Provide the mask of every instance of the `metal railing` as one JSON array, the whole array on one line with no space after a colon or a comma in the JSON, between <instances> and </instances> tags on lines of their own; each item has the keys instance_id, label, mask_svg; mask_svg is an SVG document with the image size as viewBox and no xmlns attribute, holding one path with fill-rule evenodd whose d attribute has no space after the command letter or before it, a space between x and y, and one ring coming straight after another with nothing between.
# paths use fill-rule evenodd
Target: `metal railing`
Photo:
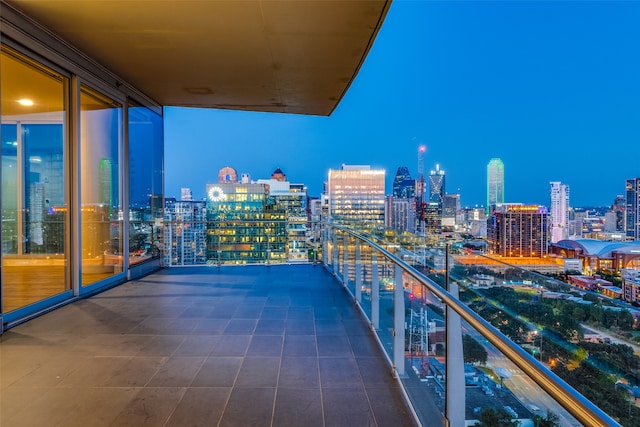
<instances>
[{"instance_id":1,"label":"metal railing","mask_svg":"<svg viewBox=\"0 0 640 427\"><path fill-rule=\"evenodd\" d=\"M520 426L533 425L532 418L544 416L542 405L536 404L530 391L516 397L516 390L509 390L511 372L504 368L494 368L499 374L499 383L491 384L479 373L478 387L465 385L465 371L476 367L463 361L463 330L480 339L485 347L491 346L512 363L516 371L523 373L541 389L535 393L545 393L555 402L554 411L564 411L568 414L556 414L560 425L612 426L618 423L502 333L457 298L457 285L448 278L448 266L443 273L449 289L445 289L396 255L400 248L396 245L384 247L370 238L348 228L329 224L323 224L323 263L341 281L370 323L395 375L405 391L418 422L433 425L435 412L439 411L444 425L463 426L469 419L468 413L479 412L486 408L482 406L461 411L459 398L467 392L482 390L486 396L498 391L504 397L496 404L520 421ZM435 398L437 409L421 400L428 396ZM444 320L446 339L439 333ZM512 398L515 403L510 405L500 404ZM513 407L517 404L521 408L518 415ZM425 309L433 314L423 315ZM438 350L438 344L446 351Z\"/></svg>"}]
</instances>

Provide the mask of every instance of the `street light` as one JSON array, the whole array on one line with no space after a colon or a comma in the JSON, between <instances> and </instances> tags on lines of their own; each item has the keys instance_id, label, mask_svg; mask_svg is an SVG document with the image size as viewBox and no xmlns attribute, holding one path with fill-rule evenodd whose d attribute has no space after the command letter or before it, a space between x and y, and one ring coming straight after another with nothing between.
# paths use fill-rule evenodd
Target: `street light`
<instances>
[{"instance_id":1,"label":"street light","mask_svg":"<svg viewBox=\"0 0 640 427\"><path fill-rule=\"evenodd\" d=\"M542 364L542 331L534 330L533 333L533 335L537 337L539 334L540 340L540 344L539 351L540 355L539 359ZM533 351L534 353L535 356L535 347ZM534 347L535 345L535 337L534 339Z\"/></svg>"}]
</instances>

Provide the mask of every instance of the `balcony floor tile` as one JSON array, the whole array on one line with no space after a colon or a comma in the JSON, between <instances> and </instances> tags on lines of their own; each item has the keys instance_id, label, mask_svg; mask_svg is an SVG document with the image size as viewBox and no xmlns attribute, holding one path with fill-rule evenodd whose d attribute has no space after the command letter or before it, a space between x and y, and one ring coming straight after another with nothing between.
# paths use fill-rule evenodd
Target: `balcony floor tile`
<instances>
[{"instance_id":1,"label":"balcony floor tile","mask_svg":"<svg viewBox=\"0 0 640 427\"><path fill-rule=\"evenodd\" d=\"M178 268L166 269L61 308L10 329L0 336L0 425L131 426L237 425L274 426L410 426L414 424L403 402L400 391L368 327L340 284L322 267L304 264L271 266Z\"/></svg>"}]
</instances>

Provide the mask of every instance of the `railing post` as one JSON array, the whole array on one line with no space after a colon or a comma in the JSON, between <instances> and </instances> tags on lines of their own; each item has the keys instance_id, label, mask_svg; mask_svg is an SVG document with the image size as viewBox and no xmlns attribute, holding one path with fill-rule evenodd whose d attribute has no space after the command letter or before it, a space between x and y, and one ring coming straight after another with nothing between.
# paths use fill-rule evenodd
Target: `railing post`
<instances>
[{"instance_id":1,"label":"railing post","mask_svg":"<svg viewBox=\"0 0 640 427\"><path fill-rule=\"evenodd\" d=\"M460 410L460 402L466 402L464 366L461 321L460 316L451 308L447 304L446 315L446 416L451 427L465 427L465 412ZM457 283L449 283L448 270L448 262L446 262L446 284L448 292L455 298L459 298L459 291ZM448 247L444 254L448 259Z\"/></svg>"},{"instance_id":2,"label":"railing post","mask_svg":"<svg viewBox=\"0 0 640 427\"><path fill-rule=\"evenodd\" d=\"M322 250L322 263L326 268L329 264L328 240L329 236L329 227L323 226L321 225Z\"/></svg>"},{"instance_id":3,"label":"railing post","mask_svg":"<svg viewBox=\"0 0 640 427\"><path fill-rule=\"evenodd\" d=\"M362 276L361 253L360 239L356 239L355 244L355 298L358 303L361 303L362 287Z\"/></svg>"},{"instance_id":4,"label":"railing post","mask_svg":"<svg viewBox=\"0 0 640 427\"><path fill-rule=\"evenodd\" d=\"M379 329L379 303L380 299L379 292L379 272L377 258L377 254L373 252L373 248L372 247L371 264L372 268L371 299L371 316L372 327L375 331Z\"/></svg>"},{"instance_id":5,"label":"railing post","mask_svg":"<svg viewBox=\"0 0 640 427\"><path fill-rule=\"evenodd\" d=\"M332 252L333 263L332 267L333 273L336 277L338 277L339 267L339 260L338 239L336 230L334 228L332 237L333 245L333 254Z\"/></svg>"},{"instance_id":6,"label":"railing post","mask_svg":"<svg viewBox=\"0 0 640 427\"><path fill-rule=\"evenodd\" d=\"M348 287L349 277L349 261L348 246L349 236L345 233L343 240L343 274L342 281L344 287Z\"/></svg>"},{"instance_id":7,"label":"railing post","mask_svg":"<svg viewBox=\"0 0 640 427\"><path fill-rule=\"evenodd\" d=\"M405 325L406 321L405 317L405 301L402 277L403 269L396 263L395 268L394 295L394 309L393 352L393 361L395 369L397 375L401 377L405 376Z\"/></svg>"}]
</instances>

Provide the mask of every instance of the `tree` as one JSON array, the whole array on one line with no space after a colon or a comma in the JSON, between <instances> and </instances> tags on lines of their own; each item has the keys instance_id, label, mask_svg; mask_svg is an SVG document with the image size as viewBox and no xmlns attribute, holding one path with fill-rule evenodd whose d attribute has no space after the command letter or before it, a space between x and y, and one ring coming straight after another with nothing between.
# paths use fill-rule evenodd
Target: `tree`
<instances>
[{"instance_id":1,"label":"tree","mask_svg":"<svg viewBox=\"0 0 640 427\"><path fill-rule=\"evenodd\" d=\"M534 427L560 427L559 417L554 413L548 410L545 417L537 414L533 416L532 420Z\"/></svg>"},{"instance_id":2,"label":"tree","mask_svg":"<svg viewBox=\"0 0 640 427\"><path fill-rule=\"evenodd\" d=\"M623 310L619 312L618 311L617 316L616 323L619 329L627 331L632 330L634 323L634 319L631 313L627 310Z\"/></svg>"},{"instance_id":3,"label":"tree","mask_svg":"<svg viewBox=\"0 0 640 427\"><path fill-rule=\"evenodd\" d=\"M469 335L465 334L463 337L463 355L465 363L473 363L486 364L487 358L487 353L486 349L473 338Z\"/></svg>"},{"instance_id":4,"label":"tree","mask_svg":"<svg viewBox=\"0 0 640 427\"><path fill-rule=\"evenodd\" d=\"M487 408L482 411L479 416L479 422L474 425L477 427L518 427L520 424L520 422L516 420L512 420L512 416L506 410L501 408L497 409L491 408Z\"/></svg>"}]
</instances>

